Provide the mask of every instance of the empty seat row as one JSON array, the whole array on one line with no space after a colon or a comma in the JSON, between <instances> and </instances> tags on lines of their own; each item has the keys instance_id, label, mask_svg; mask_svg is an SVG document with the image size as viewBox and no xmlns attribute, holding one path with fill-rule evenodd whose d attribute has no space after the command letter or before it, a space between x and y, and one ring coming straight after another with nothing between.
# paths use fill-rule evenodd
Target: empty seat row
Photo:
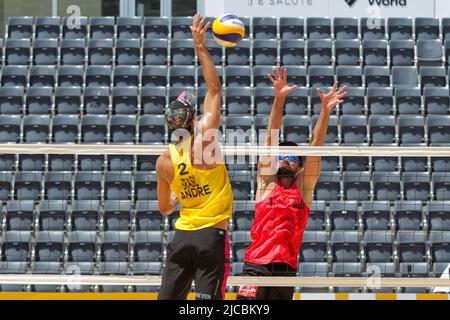
<instances>
[{"instance_id":1,"label":"empty seat row","mask_svg":"<svg viewBox=\"0 0 450 320\"><path fill-rule=\"evenodd\" d=\"M282 17L278 19L274 17L240 17L246 28L246 35L258 39L272 39L279 37L285 39L306 37L312 39L334 38L339 39L352 39L360 37L366 39L382 39L388 37L392 39L430 39L447 38L450 28L450 22L448 18L439 19L435 18L388 18L387 21L383 18L372 19L368 18L318 18L314 17L306 18ZM165 38L171 35L174 38L184 38L191 35L188 27L192 24L192 17L174 17L170 19L166 17L90 17L80 17L77 21L71 18L49 17L9 17L7 27L7 34L9 38L29 38L33 36L38 39L55 38L63 37L69 39L90 37L94 39L112 38L116 37L120 39L139 38ZM207 21L213 22L214 17L207 17Z\"/></svg>"}]
</instances>

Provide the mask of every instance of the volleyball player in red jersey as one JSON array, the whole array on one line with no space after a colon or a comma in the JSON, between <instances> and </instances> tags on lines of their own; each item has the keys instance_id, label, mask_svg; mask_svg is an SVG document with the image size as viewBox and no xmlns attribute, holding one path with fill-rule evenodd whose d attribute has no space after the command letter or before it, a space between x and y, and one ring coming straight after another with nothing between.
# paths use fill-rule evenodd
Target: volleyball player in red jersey
<instances>
[{"instance_id":1,"label":"volleyball player in red jersey","mask_svg":"<svg viewBox=\"0 0 450 320\"><path fill-rule=\"evenodd\" d=\"M313 191L320 174L320 156L307 156L303 164L302 157L287 155L281 155L277 157L261 156L258 165L257 186L255 212L255 219L251 229L252 244L246 249L242 276L296 276L298 262L297 257L300 250L303 234L306 227L313 198ZM266 146L296 146L295 143L286 141L279 144L279 130L281 126L282 114L286 96L298 87L287 85L287 69L278 68L278 72L274 70L273 76L268 75L274 87L275 97L270 115L265 143ZM327 132L330 113L337 104L342 103L346 93L346 86L339 89L337 81L326 95L318 87L317 91L321 99L322 106L319 118L314 129L310 146L322 146ZM243 286L239 288L237 300L258 299L270 300L275 299L293 299L294 287L269 287Z\"/></svg>"}]
</instances>

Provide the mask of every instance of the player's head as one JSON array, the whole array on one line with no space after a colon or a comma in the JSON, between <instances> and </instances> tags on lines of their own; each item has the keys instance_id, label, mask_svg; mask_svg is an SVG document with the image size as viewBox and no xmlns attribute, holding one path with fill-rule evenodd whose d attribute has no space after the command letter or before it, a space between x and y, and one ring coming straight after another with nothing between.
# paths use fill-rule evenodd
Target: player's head
<instances>
[{"instance_id":1,"label":"player's head","mask_svg":"<svg viewBox=\"0 0 450 320\"><path fill-rule=\"evenodd\" d=\"M282 182L281 180L285 181L287 184L294 179L296 175L301 169L303 164L302 162L302 158L294 155L290 155L280 154L279 157L277 175L278 179ZM293 142L289 141L284 141L279 144L279 146L297 146L297 144Z\"/></svg>"},{"instance_id":2,"label":"player's head","mask_svg":"<svg viewBox=\"0 0 450 320\"><path fill-rule=\"evenodd\" d=\"M194 130L196 117L195 116L196 97L193 93L186 91L182 91L179 95L176 100L172 101L166 109L165 112L165 116L166 122L170 130L173 131L179 129L184 129L188 131L192 134Z\"/></svg>"}]
</instances>

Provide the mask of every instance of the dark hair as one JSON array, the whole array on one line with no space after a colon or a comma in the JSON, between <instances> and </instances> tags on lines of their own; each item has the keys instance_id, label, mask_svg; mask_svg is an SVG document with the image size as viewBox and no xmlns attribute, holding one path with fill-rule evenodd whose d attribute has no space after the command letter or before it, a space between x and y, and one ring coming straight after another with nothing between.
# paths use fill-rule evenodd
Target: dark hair
<instances>
[{"instance_id":1,"label":"dark hair","mask_svg":"<svg viewBox=\"0 0 450 320\"><path fill-rule=\"evenodd\" d=\"M289 141L284 141L279 143L279 146L298 146L295 142ZM303 158L300 156L298 156L299 164L300 167L303 167Z\"/></svg>"}]
</instances>

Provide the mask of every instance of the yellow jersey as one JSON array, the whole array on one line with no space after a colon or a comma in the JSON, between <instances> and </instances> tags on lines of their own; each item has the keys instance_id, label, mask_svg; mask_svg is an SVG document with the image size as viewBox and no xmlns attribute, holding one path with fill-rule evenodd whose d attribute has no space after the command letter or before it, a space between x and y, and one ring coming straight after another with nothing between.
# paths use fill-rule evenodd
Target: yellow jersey
<instances>
[{"instance_id":1,"label":"yellow jersey","mask_svg":"<svg viewBox=\"0 0 450 320\"><path fill-rule=\"evenodd\" d=\"M174 177L170 187L176 194L181 205L180 216L176 221L175 228L181 230L193 231L213 226L224 220L230 220L232 213L233 195L226 168L224 164L220 164L211 169L204 170L193 168L190 160L191 138L184 140L182 144L178 146L171 144L169 146L170 153L174 171Z\"/></svg>"}]
</instances>

